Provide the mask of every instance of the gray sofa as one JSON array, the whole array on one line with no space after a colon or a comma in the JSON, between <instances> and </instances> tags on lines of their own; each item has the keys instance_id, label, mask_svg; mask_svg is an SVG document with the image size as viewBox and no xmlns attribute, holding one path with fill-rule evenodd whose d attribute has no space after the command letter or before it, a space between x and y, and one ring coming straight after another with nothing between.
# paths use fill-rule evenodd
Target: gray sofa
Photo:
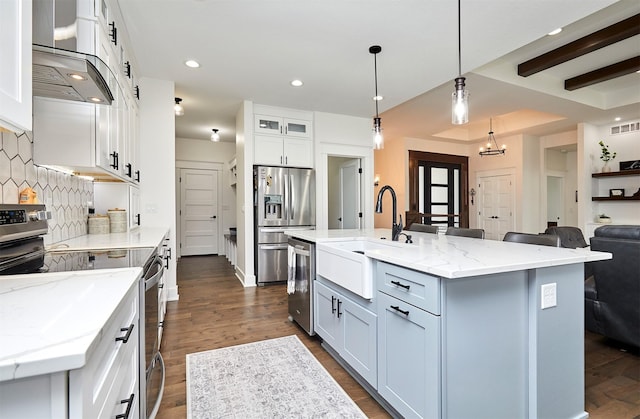
<instances>
[{"instance_id":1,"label":"gray sofa","mask_svg":"<svg viewBox=\"0 0 640 419\"><path fill-rule=\"evenodd\" d=\"M591 266L593 275L585 281L585 329L640 348L640 225L612 225L598 227L594 233L594 237L590 238L591 250L609 252L614 256L611 260L593 262Z\"/></svg>"}]
</instances>

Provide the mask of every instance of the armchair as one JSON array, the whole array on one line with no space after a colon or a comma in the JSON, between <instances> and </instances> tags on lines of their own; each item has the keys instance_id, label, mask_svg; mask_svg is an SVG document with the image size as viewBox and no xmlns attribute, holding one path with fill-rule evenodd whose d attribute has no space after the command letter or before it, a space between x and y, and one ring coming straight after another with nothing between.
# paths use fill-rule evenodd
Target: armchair
<instances>
[{"instance_id":1,"label":"armchair","mask_svg":"<svg viewBox=\"0 0 640 419\"><path fill-rule=\"evenodd\" d=\"M640 225L613 225L597 227L591 240L591 250L609 252L614 256L611 260L592 262L593 275L585 281L585 329L640 348Z\"/></svg>"}]
</instances>

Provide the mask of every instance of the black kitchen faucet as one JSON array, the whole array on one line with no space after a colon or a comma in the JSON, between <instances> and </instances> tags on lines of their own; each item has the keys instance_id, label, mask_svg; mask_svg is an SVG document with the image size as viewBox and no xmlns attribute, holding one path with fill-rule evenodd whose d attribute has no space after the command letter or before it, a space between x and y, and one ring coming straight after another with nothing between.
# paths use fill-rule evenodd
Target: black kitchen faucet
<instances>
[{"instance_id":1,"label":"black kitchen faucet","mask_svg":"<svg viewBox=\"0 0 640 419\"><path fill-rule=\"evenodd\" d=\"M391 186L385 184L380 190L378 194L377 199L375 210L378 213L382 213L382 198L385 191L388 190L390 191L392 198L392 203L393 207L392 212L392 241L398 241L399 236L403 228L401 215L399 223L396 223L397 219L397 200L395 192Z\"/></svg>"}]
</instances>

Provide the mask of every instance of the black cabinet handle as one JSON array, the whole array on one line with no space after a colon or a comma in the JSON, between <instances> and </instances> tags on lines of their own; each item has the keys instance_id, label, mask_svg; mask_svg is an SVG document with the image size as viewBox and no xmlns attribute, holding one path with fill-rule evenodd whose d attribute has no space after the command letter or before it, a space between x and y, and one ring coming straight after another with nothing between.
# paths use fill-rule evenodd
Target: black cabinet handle
<instances>
[{"instance_id":1,"label":"black cabinet handle","mask_svg":"<svg viewBox=\"0 0 640 419\"><path fill-rule=\"evenodd\" d=\"M399 306L389 306L396 311L401 313L407 316L409 315L409 311L408 310L406 311L400 309Z\"/></svg>"},{"instance_id":2,"label":"black cabinet handle","mask_svg":"<svg viewBox=\"0 0 640 419\"><path fill-rule=\"evenodd\" d=\"M118 171L119 162L118 161L118 153L115 151L109 155L113 158L113 163L109 166Z\"/></svg>"},{"instance_id":3,"label":"black cabinet handle","mask_svg":"<svg viewBox=\"0 0 640 419\"><path fill-rule=\"evenodd\" d=\"M162 321L158 323L159 328L163 328L164 326L164 321Z\"/></svg>"},{"instance_id":4,"label":"black cabinet handle","mask_svg":"<svg viewBox=\"0 0 640 419\"><path fill-rule=\"evenodd\" d=\"M136 214L136 219L137 219L136 223L139 227L141 224L141 216L138 212L138 214Z\"/></svg>"},{"instance_id":5,"label":"black cabinet handle","mask_svg":"<svg viewBox=\"0 0 640 419\"><path fill-rule=\"evenodd\" d=\"M410 285L406 285L399 283L401 282L395 281L391 281L391 283L395 285L407 289L405 290L409 290L410 289Z\"/></svg>"},{"instance_id":6,"label":"black cabinet handle","mask_svg":"<svg viewBox=\"0 0 640 419\"><path fill-rule=\"evenodd\" d=\"M137 84L134 88L135 95L136 99L140 100L140 90L138 85Z\"/></svg>"},{"instance_id":7,"label":"black cabinet handle","mask_svg":"<svg viewBox=\"0 0 640 419\"><path fill-rule=\"evenodd\" d=\"M115 338L116 342L118 341L122 341L123 343L127 343L129 339L134 328L134 324L130 324L130 326L126 328L121 328L120 331L126 331L126 332L125 336L117 337Z\"/></svg>"},{"instance_id":8,"label":"black cabinet handle","mask_svg":"<svg viewBox=\"0 0 640 419\"><path fill-rule=\"evenodd\" d=\"M133 404L134 397L134 393L132 393L129 398L121 400L120 404L125 404L126 402L127 406L125 412L126 413L116 415L115 419L128 419L130 414L131 408Z\"/></svg>"},{"instance_id":9,"label":"black cabinet handle","mask_svg":"<svg viewBox=\"0 0 640 419\"><path fill-rule=\"evenodd\" d=\"M129 163L128 163L125 165L126 169L126 176L130 177L131 179L132 175L132 165Z\"/></svg>"},{"instance_id":10,"label":"black cabinet handle","mask_svg":"<svg viewBox=\"0 0 640 419\"><path fill-rule=\"evenodd\" d=\"M137 170L135 172L135 181L140 182L140 172L141 171Z\"/></svg>"},{"instance_id":11,"label":"black cabinet handle","mask_svg":"<svg viewBox=\"0 0 640 419\"><path fill-rule=\"evenodd\" d=\"M113 21L108 25L112 28L111 29L109 36L111 37L111 41L115 44L113 45L117 45L117 29L115 25L115 21Z\"/></svg>"},{"instance_id":12,"label":"black cabinet handle","mask_svg":"<svg viewBox=\"0 0 640 419\"><path fill-rule=\"evenodd\" d=\"M340 318L343 313L340 311L340 307L342 303L342 301L338 299L337 300L337 318Z\"/></svg>"},{"instance_id":13,"label":"black cabinet handle","mask_svg":"<svg viewBox=\"0 0 640 419\"><path fill-rule=\"evenodd\" d=\"M331 309L332 314L336 312L335 306L335 302L336 300L335 296L330 297L332 298L332 302Z\"/></svg>"},{"instance_id":14,"label":"black cabinet handle","mask_svg":"<svg viewBox=\"0 0 640 419\"><path fill-rule=\"evenodd\" d=\"M131 78L131 66L129 61L126 61L124 65L124 69L125 75L129 78Z\"/></svg>"}]
</instances>

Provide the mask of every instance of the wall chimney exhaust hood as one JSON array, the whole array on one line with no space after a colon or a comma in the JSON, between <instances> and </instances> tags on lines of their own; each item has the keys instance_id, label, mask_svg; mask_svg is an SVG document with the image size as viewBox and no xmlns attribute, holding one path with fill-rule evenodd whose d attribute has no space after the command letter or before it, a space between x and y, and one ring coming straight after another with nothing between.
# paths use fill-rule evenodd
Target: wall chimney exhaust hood
<instances>
[{"instance_id":1,"label":"wall chimney exhaust hood","mask_svg":"<svg viewBox=\"0 0 640 419\"><path fill-rule=\"evenodd\" d=\"M115 83L115 77L106 64L96 56L43 45L33 44L33 95L37 96L99 104L110 105L114 99L109 85Z\"/></svg>"}]
</instances>

